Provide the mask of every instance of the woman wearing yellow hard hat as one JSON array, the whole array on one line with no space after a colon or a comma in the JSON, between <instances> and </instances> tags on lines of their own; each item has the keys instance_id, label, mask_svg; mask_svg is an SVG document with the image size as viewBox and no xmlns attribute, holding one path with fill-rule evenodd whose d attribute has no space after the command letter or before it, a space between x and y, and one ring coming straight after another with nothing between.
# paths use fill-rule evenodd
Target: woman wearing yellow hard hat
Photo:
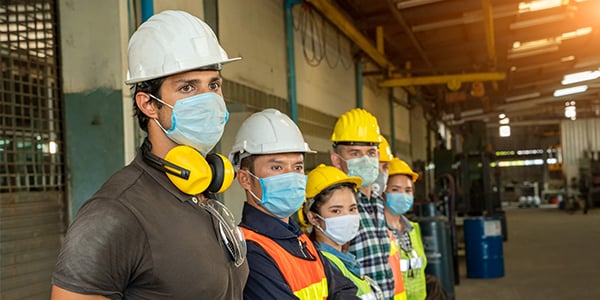
<instances>
[{"instance_id":1,"label":"woman wearing yellow hard hat","mask_svg":"<svg viewBox=\"0 0 600 300\"><path fill-rule=\"evenodd\" d=\"M321 252L340 272L354 283L358 289L357 295L362 299L384 299L380 289L374 281L365 276L360 276L360 265L352 254L347 253L347 243L357 235L360 224L360 218L355 194L362 182L362 178L347 175L336 167L320 164L308 174L306 189L306 202L303 210L307 221L313 227L310 236Z\"/></svg>"},{"instance_id":2,"label":"woman wearing yellow hard hat","mask_svg":"<svg viewBox=\"0 0 600 300\"><path fill-rule=\"evenodd\" d=\"M427 262L421 237L419 224L411 221L403 215L412 208L414 200L414 187L413 183L418 179L419 175L410 168L407 163L397 158L393 158L389 163L389 176L384 196L385 198L385 217L393 239L398 242L400 250L400 266L408 300L421 300L426 299L426 280L425 269Z\"/></svg>"}]
</instances>

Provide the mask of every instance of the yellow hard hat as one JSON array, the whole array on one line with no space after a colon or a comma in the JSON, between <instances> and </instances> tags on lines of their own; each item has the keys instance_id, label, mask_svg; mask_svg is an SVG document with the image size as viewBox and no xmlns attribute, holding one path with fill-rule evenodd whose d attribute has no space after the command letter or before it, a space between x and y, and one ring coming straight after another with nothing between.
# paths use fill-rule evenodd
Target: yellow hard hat
<instances>
[{"instance_id":1,"label":"yellow hard hat","mask_svg":"<svg viewBox=\"0 0 600 300\"><path fill-rule=\"evenodd\" d=\"M380 143L380 132L377 120L372 114L361 108L355 108L341 115L336 122L333 133L331 137L331 140L334 144L346 142L365 143L376 145Z\"/></svg>"},{"instance_id":2,"label":"yellow hard hat","mask_svg":"<svg viewBox=\"0 0 600 300\"><path fill-rule=\"evenodd\" d=\"M418 173L414 172L406 162L397 158L393 158L389 163L389 166L388 173L390 177L394 175L407 175L411 177L413 182L414 182L418 179L419 175Z\"/></svg>"},{"instance_id":3,"label":"yellow hard hat","mask_svg":"<svg viewBox=\"0 0 600 300\"><path fill-rule=\"evenodd\" d=\"M354 176L349 176L339 169L332 166L328 166L321 164L314 169L308 173L306 188L306 198L313 198L321 192L332 185L346 182L351 183L355 185L355 187L360 187L362 183L362 178Z\"/></svg>"},{"instance_id":4,"label":"yellow hard hat","mask_svg":"<svg viewBox=\"0 0 600 300\"><path fill-rule=\"evenodd\" d=\"M381 142L380 142L378 147L379 155L379 161L382 162L390 162L393 158L393 156L390 145L383 135L380 135L380 138Z\"/></svg>"}]
</instances>

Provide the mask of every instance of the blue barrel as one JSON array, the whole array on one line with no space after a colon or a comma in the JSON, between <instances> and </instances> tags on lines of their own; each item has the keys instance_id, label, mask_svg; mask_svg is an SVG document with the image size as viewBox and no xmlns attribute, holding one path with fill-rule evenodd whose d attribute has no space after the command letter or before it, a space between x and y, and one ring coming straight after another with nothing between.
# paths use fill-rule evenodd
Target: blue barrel
<instances>
[{"instance_id":1,"label":"blue barrel","mask_svg":"<svg viewBox=\"0 0 600 300\"><path fill-rule=\"evenodd\" d=\"M504 276L503 245L503 240L501 220L499 217L473 217L464 219L464 235L466 256L467 278L496 278Z\"/></svg>"}]
</instances>

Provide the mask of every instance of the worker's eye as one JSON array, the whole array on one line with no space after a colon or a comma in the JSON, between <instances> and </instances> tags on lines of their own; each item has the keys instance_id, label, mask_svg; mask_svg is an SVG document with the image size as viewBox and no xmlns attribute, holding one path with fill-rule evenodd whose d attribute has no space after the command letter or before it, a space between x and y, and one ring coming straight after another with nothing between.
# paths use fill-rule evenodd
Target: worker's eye
<instances>
[{"instance_id":1,"label":"worker's eye","mask_svg":"<svg viewBox=\"0 0 600 300\"><path fill-rule=\"evenodd\" d=\"M216 91L220 90L222 83L220 80L218 81L214 81L210 83L209 84L208 86L211 91Z\"/></svg>"}]
</instances>

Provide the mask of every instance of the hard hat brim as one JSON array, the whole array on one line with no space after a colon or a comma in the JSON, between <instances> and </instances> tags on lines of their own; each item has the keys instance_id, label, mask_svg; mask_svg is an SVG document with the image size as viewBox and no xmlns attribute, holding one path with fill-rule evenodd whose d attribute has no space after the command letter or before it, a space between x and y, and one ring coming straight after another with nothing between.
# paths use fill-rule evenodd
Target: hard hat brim
<instances>
[{"instance_id":1,"label":"hard hat brim","mask_svg":"<svg viewBox=\"0 0 600 300\"><path fill-rule=\"evenodd\" d=\"M334 185L340 184L343 183L351 183L355 185L355 189L356 189L360 188L362 184L362 180L360 177L354 176L347 176L347 177L330 182L329 185L317 193L313 195L306 195L306 199L311 199L315 197L324 190Z\"/></svg>"},{"instance_id":2,"label":"hard hat brim","mask_svg":"<svg viewBox=\"0 0 600 300\"><path fill-rule=\"evenodd\" d=\"M159 78L170 76L176 74L192 71L206 67L206 65L201 65L203 66L196 66L188 68L181 69L173 72L167 72L163 74L158 75L154 75L143 77L125 80L124 83L128 85L132 85L137 83L146 81ZM238 61L242 59L242 57L237 57L233 58L230 58L226 60L218 62L211 64L212 65L223 64L221 65L226 64L232 62Z\"/></svg>"}]
</instances>

